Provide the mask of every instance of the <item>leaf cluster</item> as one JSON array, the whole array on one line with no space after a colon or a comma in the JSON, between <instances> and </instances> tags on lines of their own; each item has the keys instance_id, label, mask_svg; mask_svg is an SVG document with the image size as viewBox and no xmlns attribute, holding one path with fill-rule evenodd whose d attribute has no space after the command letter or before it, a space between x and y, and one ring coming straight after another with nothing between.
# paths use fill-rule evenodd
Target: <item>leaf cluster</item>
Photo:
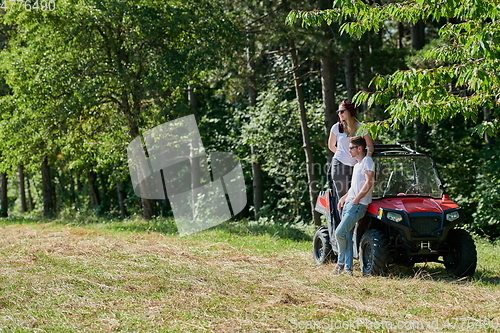
<instances>
[{"instance_id":1,"label":"leaf cluster","mask_svg":"<svg viewBox=\"0 0 500 333\"><path fill-rule=\"evenodd\" d=\"M427 68L411 68L407 70L400 70L390 75L378 75L371 82L370 87L375 91L361 91L354 97L357 104L366 103L370 107L378 105L385 106L391 124L407 124L415 119L420 119L424 122L431 123L461 114L467 119L478 120L478 114L483 107L496 108L500 100L500 83L498 70L500 55L499 41L500 33L498 4L493 0L471 1L410 1L367 4L362 1L337 0L334 4L334 9L321 11L291 11L286 19L289 25L301 21L302 25L309 26L341 22L340 32L359 38L369 31L381 31L387 22L405 22L414 24L419 21L448 21L439 30L440 45L426 50L422 55L425 62L435 64ZM487 128L490 133L497 132L496 122L490 122L477 127L476 131L480 133Z\"/></svg>"},{"instance_id":2,"label":"leaf cluster","mask_svg":"<svg viewBox=\"0 0 500 333\"><path fill-rule=\"evenodd\" d=\"M306 207L308 200L308 193L307 176L305 164L305 156L302 151L302 140L297 102L282 97L284 92L274 88L270 88L259 94L257 106L249 108L236 116L242 124L240 146L252 146L256 154L245 157L245 163L259 162L265 175L267 185L265 191L266 200L261 215L285 221L303 221L311 218L306 215L310 212ZM321 106L312 104L308 108L308 122L312 137L322 137L323 123ZM324 161L315 164L315 171L318 182L326 183L326 174L324 174ZM314 149L321 149L322 144L315 144Z\"/></svg>"}]
</instances>

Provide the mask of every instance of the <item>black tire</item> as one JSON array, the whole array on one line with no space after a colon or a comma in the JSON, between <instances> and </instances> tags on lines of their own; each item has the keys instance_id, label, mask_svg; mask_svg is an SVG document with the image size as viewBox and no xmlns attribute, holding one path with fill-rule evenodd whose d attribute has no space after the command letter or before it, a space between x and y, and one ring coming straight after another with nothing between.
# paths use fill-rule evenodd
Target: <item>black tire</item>
<instances>
[{"instance_id":1,"label":"black tire","mask_svg":"<svg viewBox=\"0 0 500 333\"><path fill-rule=\"evenodd\" d=\"M389 250L389 245L387 239L381 231L376 229L368 229L363 235L360 242L360 264L363 275L383 275L387 272L390 259Z\"/></svg>"},{"instance_id":2,"label":"black tire","mask_svg":"<svg viewBox=\"0 0 500 333\"><path fill-rule=\"evenodd\" d=\"M313 257L316 264L319 265L326 264L332 262L336 262L337 256L332 249L329 235L328 228L324 226L320 226L316 231L313 238Z\"/></svg>"},{"instance_id":3,"label":"black tire","mask_svg":"<svg viewBox=\"0 0 500 333\"><path fill-rule=\"evenodd\" d=\"M473 276L475 272L477 264L477 253L474 241L467 231L460 229L454 229L449 232L447 239L448 253L443 260L448 273L460 278Z\"/></svg>"}]
</instances>

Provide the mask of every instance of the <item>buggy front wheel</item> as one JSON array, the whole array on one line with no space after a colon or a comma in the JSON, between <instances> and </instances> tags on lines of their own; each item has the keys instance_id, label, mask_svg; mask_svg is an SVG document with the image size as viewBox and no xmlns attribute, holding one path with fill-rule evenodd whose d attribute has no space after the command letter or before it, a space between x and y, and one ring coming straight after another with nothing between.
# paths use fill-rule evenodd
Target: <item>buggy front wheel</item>
<instances>
[{"instance_id":1,"label":"buggy front wheel","mask_svg":"<svg viewBox=\"0 0 500 333\"><path fill-rule=\"evenodd\" d=\"M365 232L362 237L360 243L360 264L363 275L382 275L386 273L388 269L389 258L390 259L388 242L384 235L380 230L374 229L370 229Z\"/></svg>"},{"instance_id":2,"label":"buggy front wheel","mask_svg":"<svg viewBox=\"0 0 500 333\"><path fill-rule=\"evenodd\" d=\"M445 266L448 272L449 273L459 278L469 276L473 276L475 272L477 263L477 253L474 241L467 231L460 229L454 229L449 232L447 239L448 249L448 254L444 257Z\"/></svg>"}]
</instances>

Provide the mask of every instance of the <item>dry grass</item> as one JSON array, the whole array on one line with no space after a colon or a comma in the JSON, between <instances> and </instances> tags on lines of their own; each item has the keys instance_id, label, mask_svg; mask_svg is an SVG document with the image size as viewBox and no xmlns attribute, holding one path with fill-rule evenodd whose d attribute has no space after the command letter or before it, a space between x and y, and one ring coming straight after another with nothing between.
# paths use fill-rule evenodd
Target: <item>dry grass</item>
<instances>
[{"instance_id":1,"label":"dry grass","mask_svg":"<svg viewBox=\"0 0 500 333\"><path fill-rule=\"evenodd\" d=\"M2 262L0 277L0 332L97 332L129 331L144 332L299 332L334 331L385 332L408 331L431 332L438 331L495 332L500 330L500 271L491 253L499 249L489 244L480 244L480 260L478 272L472 281L458 281L447 278L440 265L393 271L390 277L335 276L331 274L333 266L315 266L310 257L308 241L293 242L268 236L245 236L214 230L183 238L156 233L120 232L49 224L0 226L0 258Z\"/></svg>"}]
</instances>

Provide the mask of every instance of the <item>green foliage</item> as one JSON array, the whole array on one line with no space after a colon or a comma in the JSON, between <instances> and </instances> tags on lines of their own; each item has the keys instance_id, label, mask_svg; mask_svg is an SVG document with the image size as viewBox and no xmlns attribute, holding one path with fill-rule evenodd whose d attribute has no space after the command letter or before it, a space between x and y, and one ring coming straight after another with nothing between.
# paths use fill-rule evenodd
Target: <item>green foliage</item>
<instances>
[{"instance_id":1,"label":"green foliage","mask_svg":"<svg viewBox=\"0 0 500 333\"><path fill-rule=\"evenodd\" d=\"M427 147L440 164L447 188L452 197L462 205L468 216L468 224L476 233L494 238L499 236L498 165L498 150L490 146L485 148L481 141L483 135L496 136L500 129L498 114L500 95L500 76L498 70L500 63L500 13L497 1L490 0L448 1L415 1L375 3L369 4L362 1L339 0L334 2L333 10L315 11L295 11L288 13L287 24L294 24L300 21L303 26L317 26L336 22L340 24L339 32L359 39L373 31L388 35L394 34L397 29L387 28L400 23L411 23L424 22L431 23L438 27L436 39L407 59L408 68L401 68L390 74L384 72L374 76L369 87L357 93L354 99L357 105L364 104L373 109L384 108L383 120L377 119L369 124L371 134L376 138L386 138L392 134L396 138L409 134L416 120L429 124L432 132L427 133L431 139Z\"/></svg>"},{"instance_id":2,"label":"green foliage","mask_svg":"<svg viewBox=\"0 0 500 333\"><path fill-rule=\"evenodd\" d=\"M479 161L479 165L477 174L475 178L474 189L471 194L471 200L477 203L477 209L473 215L474 219L473 228L479 235L492 239L500 238L500 174L498 170L500 170L500 149L497 147L492 147L484 150L481 155Z\"/></svg>"},{"instance_id":3,"label":"green foliage","mask_svg":"<svg viewBox=\"0 0 500 333\"><path fill-rule=\"evenodd\" d=\"M134 194L129 181L125 149L131 138L163 122L195 111L204 144L208 150L233 151L242 159L248 188L251 194L251 162L258 158L264 168L265 204L262 215L283 222L307 221L309 217L306 169L294 92L291 87L289 39L294 37L300 54L300 69L309 112L308 116L315 158L314 171L320 188L326 184L324 115L317 99L321 95L319 58L325 50L331 51L336 87L331 92L338 101L346 98L343 60L350 55L355 76L353 83L363 89L355 97L373 136L386 142L412 139L418 130L413 125L415 118L430 124L428 150L438 159L450 193L466 210L478 233L495 235L495 190L497 175L488 166L487 156L497 157L496 152L482 151L481 134L498 135L498 101L500 97L498 7L494 1L416 1L373 3L345 0L335 1L333 10L288 12L290 8L312 8L312 2L290 1L283 6L275 2L210 0L187 2L156 0L108 0L102 1L60 0L55 11L27 11L20 8L0 13L3 24L0 30L0 171L7 171L13 180L19 163L25 164L36 199L40 199L34 185L40 183L39 168L41 159L49 155L61 214L80 220L87 214L106 212L117 215L116 183L120 181L127 195L127 207L132 214L141 212L140 201ZM434 40L418 53L407 49L409 38L399 40L399 33L408 34L410 24L425 20ZM95 173L103 202L97 208L88 206L88 172ZM186 100L187 84L194 86L198 107L190 107ZM248 91L260 93L257 106L249 108ZM494 117L483 117L484 108ZM251 156L250 147L255 147L257 155ZM291 25L301 20L302 27ZM11 200L18 193L8 193Z\"/></svg>"},{"instance_id":4,"label":"green foliage","mask_svg":"<svg viewBox=\"0 0 500 333\"><path fill-rule=\"evenodd\" d=\"M257 105L238 115L243 123L240 145L252 146L257 150L257 155L246 158L245 163L251 163L254 159L260 162L267 179L264 204L261 215L287 222L308 221L310 211L307 207L308 197L308 189L305 162L305 156L302 150L302 141L298 110L298 106L294 100L290 101L283 99L281 92L273 88L260 94ZM308 105L308 119L312 138L323 138L322 111L320 105ZM315 164L315 172L320 184L326 184L325 161L320 159ZM317 157L324 151L318 151L324 146L324 142L314 142Z\"/></svg>"},{"instance_id":5,"label":"green foliage","mask_svg":"<svg viewBox=\"0 0 500 333\"><path fill-rule=\"evenodd\" d=\"M463 208L466 218L464 222L466 227L476 234L491 239L500 237L499 203L498 184L499 179L498 166L499 149L494 146L486 146L478 136L472 134L474 130L474 123L459 117L458 119L449 119L441 121L438 125L433 126L429 134L432 139L426 149L437 162L440 174L443 180L446 192Z\"/></svg>"},{"instance_id":6,"label":"green foliage","mask_svg":"<svg viewBox=\"0 0 500 333\"><path fill-rule=\"evenodd\" d=\"M408 70L400 70L388 76L377 76L371 81L375 92L362 91L358 93L355 99L357 103L366 103L370 106L381 105L387 106L386 111L390 116L389 122L407 124L417 118L428 123L435 123L442 119L462 115L467 119L477 120L482 107L493 107L500 98L500 77L497 70L499 63L500 48L498 43L500 36L499 14L497 3L491 0L458 2L454 1L414 1L368 5L361 1L340 0L335 2L333 10L308 12L300 11L291 12L286 21L291 24L300 21L307 26L335 22L344 22L339 31L358 38L369 31L380 31L386 22L407 22L448 20L455 23L448 23L439 29L439 36L442 42L440 46L428 49L424 54L424 59L437 65L429 68L412 68ZM488 122L489 127L478 126L476 131L480 133L485 130L493 132L498 129L497 122Z\"/></svg>"},{"instance_id":7,"label":"green foliage","mask_svg":"<svg viewBox=\"0 0 500 333\"><path fill-rule=\"evenodd\" d=\"M447 192L464 210L466 217L465 224L468 229L480 236L491 240L498 239L500 235L500 193L498 192L500 177L498 172L500 151L497 147L484 148L483 150L471 150L470 136L457 143L438 141L438 143L446 146L437 151L435 156L440 165L440 173L444 180Z\"/></svg>"},{"instance_id":8,"label":"green foliage","mask_svg":"<svg viewBox=\"0 0 500 333\"><path fill-rule=\"evenodd\" d=\"M8 33L0 59L0 95L8 94L0 99L2 111L0 142L2 154L1 170L15 170L21 162L30 173L38 172L41 159L49 155L60 195L60 203L77 209L81 208L76 197L87 195L83 191L75 196L75 184L81 191L88 172L106 173L106 179L99 184L106 197L113 192L117 181L128 181L128 169L126 161L126 149L128 142L142 131L186 113L187 108L176 107L183 102L183 90L191 80L201 77L209 70L217 67L228 54L227 49L238 45L240 33L238 29L219 1L205 0L196 3L152 0L130 1L67 1L58 1L55 11L27 11L20 7L1 14L2 25ZM10 90L4 89L4 79ZM4 39L0 38L3 47Z\"/></svg>"},{"instance_id":9,"label":"green foliage","mask_svg":"<svg viewBox=\"0 0 500 333\"><path fill-rule=\"evenodd\" d=\"M472 150L471 146L479 145L471 136L466 134L471 131L465 131L463 128L461 133L454 132L449 126L449 124L442 124L433 129L433 138L431 147L428 148L437 164L440 175L444 183L446 193L463 208L467 217L465 223L469 228L473 223L473 215L477 208L475 201L472 197L475 187L475 179L477 172L478 162L477 150Z\"/></svg>"}]
</instances>

